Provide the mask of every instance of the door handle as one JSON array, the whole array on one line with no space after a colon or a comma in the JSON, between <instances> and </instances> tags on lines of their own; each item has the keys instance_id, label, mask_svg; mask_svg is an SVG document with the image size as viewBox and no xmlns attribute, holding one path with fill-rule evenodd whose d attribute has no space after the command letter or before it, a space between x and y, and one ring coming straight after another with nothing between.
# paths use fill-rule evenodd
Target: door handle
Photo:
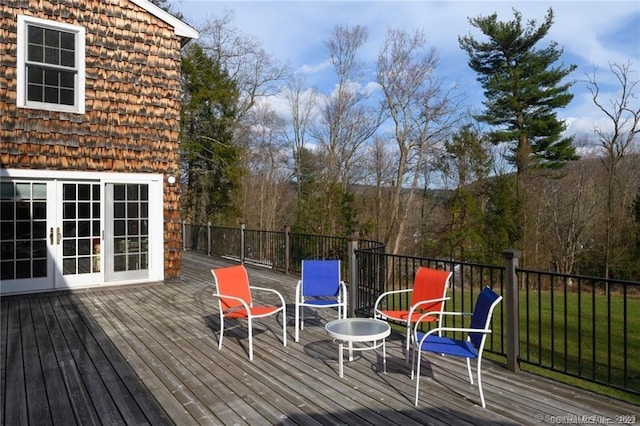
<instances>
[{"instance_id":1,"label":"door handle","mask_svg":"<svg viewBox=\"0 0 640 426\"><path fill-rule=\"evenodd\" d=\"M54 243L54 238L53 227L51 227L50 230L49 239L50 237L50 244L53 245Z\"/></svg>"},{"instance_id":2,"label":"door handle","mask_svg":"<svg viewBox=\"0 0 640 426\"><path fill-rule=\"evenodd\" d=\"M57 229L57 245L59 245L61 240L61 236L60 227L55 228Z\"/></svg>"}]
</instances>

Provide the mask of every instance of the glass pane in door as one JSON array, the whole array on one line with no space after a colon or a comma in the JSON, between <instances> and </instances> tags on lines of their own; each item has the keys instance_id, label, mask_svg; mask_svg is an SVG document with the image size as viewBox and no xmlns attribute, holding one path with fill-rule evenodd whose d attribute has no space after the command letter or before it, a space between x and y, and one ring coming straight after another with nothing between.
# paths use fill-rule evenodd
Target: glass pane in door
<instances>
[{"instance_id":1,"label":"glass pane in door","mask_svg":"<svg viewBox=\"0 0 640 426\"><path fill-rule=\"evenodd\" d=\"M149 233L148 226L149 214L148 209L149 197L147 184L113 184L113 252L113 272L148 270L148 249Z\"/></svg>"},{"instance_id":2,"label":"glass pane in door","mask_svg":"<svg viewBox=\"0 0 640 426\"><path fill-rule=\"evenodd\" d=\"M0 182L0 279L5 280L40 278L47 276L47 199L47 188L46 183L30 182Z\"/></svg>"}]
</instances>

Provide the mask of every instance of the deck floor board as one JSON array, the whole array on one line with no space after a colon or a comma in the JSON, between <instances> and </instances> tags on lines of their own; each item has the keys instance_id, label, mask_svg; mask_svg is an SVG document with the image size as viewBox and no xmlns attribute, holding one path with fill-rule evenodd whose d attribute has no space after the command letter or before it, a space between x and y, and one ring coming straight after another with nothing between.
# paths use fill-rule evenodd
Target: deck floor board
<instances>
[{"instance_id":1,"label":"deck floor board","mask_svg":"<svg viewBox=\"0 0 640 426\"><path fill-rule=\"evenodd\" d=\"M294 341L294 292L297 278L264 268L247 266L252 284L279 289L287 302L287 314L258 321L254 326L254 362L249 362L247 332L243 323L225 332L222 350L218 350L219 322L210 268L231 265L228 261L188 252L184 254L182 279L173 282L3 297L0 312L0 354L3 358L0 373L0 425L51 424L250 425L263 424L286 425L385 424L412 425L505 425L546 423L571 416L602 416L614 419L616 415L638 415L640 407L525 373L515 374L490 361L483 362L483 379L487 409L480 408L476 386L468 384L464 361L429 354L423 357L419 408L413 406L415 387L403 354L404 337L394 331L387 341L387 373L382 372L381 351L356 352L354 361L345 363L343 380L338 375L338 347L324 331L324 324L337 316L333 310L307 310L305 329L301 331L299 344ZM287 347L282 344L282 320L287 322Z\"/></svg>"}]
</instances>

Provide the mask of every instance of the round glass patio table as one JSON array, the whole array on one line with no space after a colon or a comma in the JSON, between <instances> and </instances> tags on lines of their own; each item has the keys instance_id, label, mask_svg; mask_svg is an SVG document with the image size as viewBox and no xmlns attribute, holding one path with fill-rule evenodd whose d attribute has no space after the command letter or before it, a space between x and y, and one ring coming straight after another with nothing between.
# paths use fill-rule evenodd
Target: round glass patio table
<instances>
[{"instance_id":1,"label":"round glass patio table","mask_svg":"<svg viewBox=\"0 0 640 426\"><path fill-rule=\"evenodd\" d=\"M386 374L386 354L385 341L386 337L390 335L391 329L387 322L371 318L345 318L343 319L333 320L326 324L325 328L329 336L339 342L339 374L342 379L343 375L343 367L344 361L343 352L346 348L349 352L349 361L353 361L353 351L374 350L381 347L383 356L383 370ZM353 343L372 343L368 345L354 347ZM344 347L344 343L347 343L347 348Z\"/></svg>"}]
</instances>

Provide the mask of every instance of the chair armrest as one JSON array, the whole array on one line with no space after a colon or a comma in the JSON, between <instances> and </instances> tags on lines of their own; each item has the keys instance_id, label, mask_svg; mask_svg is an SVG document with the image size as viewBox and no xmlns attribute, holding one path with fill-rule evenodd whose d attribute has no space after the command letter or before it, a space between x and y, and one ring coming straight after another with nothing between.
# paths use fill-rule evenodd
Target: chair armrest
<instances>
[{"instance_id":1,"label":"chair armrest","mask_svg":"<svg viewBox=\"0 0 640 426\"><path fill-rule=\"evenodd\" d=\"M427 337L438 332L439 336L443 332L463 332L470 333L491 334L493 330L489 329L478 329L474 328L454 327L438 327L434 328L423 334L422 338L418 341L418 335L417 324L414 330L414 341L418 346L422 346Z\"/></svg>"},{"instance_id":2,"label":"chair armrest","mask_svg":"<svg viewBox=\"0 0 640 426\"><path fill-rule=\"evenodd\" d=\"M422 305L426 304L430 304L436 302L446 301L450 299L450 297L441 297L443 298L439 298L424 300L419 302L412 306L411 309L413 311L417 310Z\"/></svg>"},{"instance_id":3,"label":"chair armrest","mask_svg":"<svg viewBox=\"0 0 640 426\"><path fill-rule=\"evenodd\" d=\"M232 299L237 301L241 303L248 314L250 306L248 305L244 299L234 296L232 296L216 293L211 294L215 297L219 298L223 298Z\"/></svg>"},{"instance_id":4,"label":"chair armrest","mask_svg":"<svg viewBox=\"0 0 640 426\"><path fill-rule=\"evenodd\" d=\"M392 294L396 294L407 293L413 291L413 289L404 289L400 290L395 290L382 293L377 299L374 305L374 315L381 311L378 308L378 307L383 298L384 298Z\"/></svg>"},{"instance_id":5,"label":"chair armrest","mask_svg":"<svg viewBox=\"0 0 640 426\"><path fill-rule=\"evenodd\" d=\"M340 287L343 294L343 298L345 303L347 302L348 294L348 290L347 286L345 282L341 280L340 283Z\"/></svg>"},{"instance_id":6,"label":"chair armrest","mask_svg":"<svg viewBox=\"0 0 640 426\"><path fill-rule=\"evenodd\" d=\"M409 328L411 323L410 319L411 319L414 312L419 309L421 305L430 304L431 304L435 302L445 301L450 299L450 297L441 297L443 298L430 299L422 301L419 302L412 306L411 307L409 311L408 322L408 323ZM432 312L427 312L419 318L418 322L420 322L425 318L427 313L428 314ZM442 311L437 312L441 315L445 312Z\"/></svg>"},{"instance_id":7,"label":"chair armrest","mask_svg":"<svg viewBox=\"0 0 640 426\"><path fill-rule=\"evenodd\" d=\"M442 317L443 316L470 316L474 314L467 312L463 312L441 311L431 311L425 313L419 317L415 324L416 330L418 326L427 316L433 316L438 315Z\"/></svg>"}]
</instances>

